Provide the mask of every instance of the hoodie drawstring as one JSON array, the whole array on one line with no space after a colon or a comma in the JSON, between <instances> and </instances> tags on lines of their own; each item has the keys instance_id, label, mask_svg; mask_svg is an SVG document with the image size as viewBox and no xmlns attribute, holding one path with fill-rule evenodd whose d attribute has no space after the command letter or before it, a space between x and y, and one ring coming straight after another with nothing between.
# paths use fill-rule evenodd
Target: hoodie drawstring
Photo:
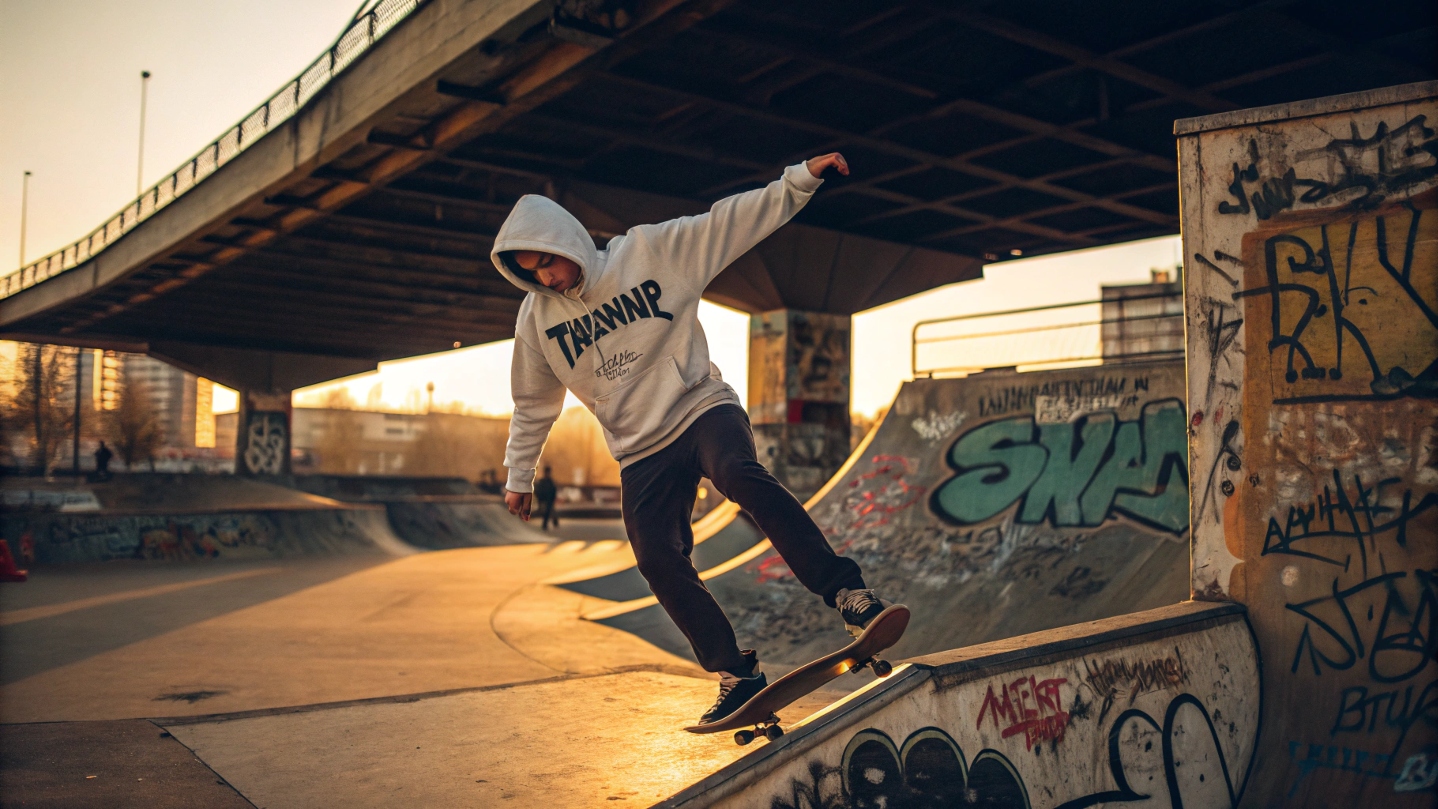
<instances>
[{"instance_id":1,"label":"hoodie drawstring","mask_svg":"<svg viewBox=\"0 0 1438 809\"><path fill-rule=\"evenodd\" d=\"M592 312L579 294L576 294L572 300L578 301L586 313L587 321L590 331L590 337L594 348L601 360L601 365L608 362L599 345L599 335L597 335L597 322Z\"/></svg>"}]
</instances>

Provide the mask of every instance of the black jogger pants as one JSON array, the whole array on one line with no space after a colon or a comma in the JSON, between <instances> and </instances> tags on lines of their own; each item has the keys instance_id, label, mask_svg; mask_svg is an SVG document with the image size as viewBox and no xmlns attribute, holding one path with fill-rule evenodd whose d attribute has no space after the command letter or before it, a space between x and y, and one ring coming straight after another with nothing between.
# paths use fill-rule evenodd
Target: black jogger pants
<instances>
[{"instance_id":1,"label":"black jogger pants","mask_svg":"<svg viewBox=\"0 0 1438 809\"><path fill-rule=\"evenodd\" d=\"M624 468L621 474L623 519L640 570L659 602L690 643L701 666L711 672L737 669L744 664L731 624L699 576L689 557L694 545L690 519L701 477L707 476L719 492L736 503L753 518L801 583L832 607L838 590L864 588L860 568L853 560L837 555L798 500L757 460L752 431L744 409L727 403L702 414L673 444Z\"/></svg>"}]
</instances>

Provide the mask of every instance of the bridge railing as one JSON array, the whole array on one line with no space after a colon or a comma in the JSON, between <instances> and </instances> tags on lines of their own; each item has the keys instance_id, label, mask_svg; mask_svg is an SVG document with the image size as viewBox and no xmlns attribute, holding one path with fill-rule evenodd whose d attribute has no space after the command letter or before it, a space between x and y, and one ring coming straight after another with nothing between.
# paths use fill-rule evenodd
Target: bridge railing
<instances>
[{"instance_id":1,"label":"bridge railing","mask_svg":"<svg viewBox=\"0 0 1438 809\"><path fill-rule=\"evenodd\" d=\"M1111 296L1103 299L919 321L912 329L911 368L914 378L961 375L994 368L1015 367L1045 367L1084 363L1176 358L1184 356L1183 298L1180 291L1168 291L1159 293Z\"/></svg>"},{"instance_id":2,"label":"bridge railing","mask_svg":"<svg viewBox=\"0 0 1438 809\"><path fill-rule=\"evenodd\" d=\"M331 47L297 76L240 121L85 237L0 279L0 298L5 298L84 263L235 158L267 132L289 119L346 67L357 59L371 45L427 0L381 0L368 11L356 18Z\"/></svg>"}]
</instances>

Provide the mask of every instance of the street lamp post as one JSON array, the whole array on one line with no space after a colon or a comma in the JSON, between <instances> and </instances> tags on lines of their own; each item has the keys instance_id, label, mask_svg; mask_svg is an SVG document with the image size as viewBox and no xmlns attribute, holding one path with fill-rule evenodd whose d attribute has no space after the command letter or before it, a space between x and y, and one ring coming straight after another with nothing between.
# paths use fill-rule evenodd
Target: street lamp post
<instances>
[{"instance_id":1,"label":"street lamp post","mask_svg":"<svg viewBox=\"0 0 1438 809\"><path fill-rule=\"evenodd\" d=\"M27 224L28 192L28 182L31 175L30 171L27 170L23 172L22 183L22 200L20 222L19 266L23 268L25 264L25 247Z\"/></svg>"},{"instance_id":2,"label":"street lamp post","mask_svg":"<svg viewBox=\"0 0 1438 809\"><path fill-rule=\"evenodd\" d=\"M147 88L151 73L147 70L142 70L141 75L140 121L139 134L136 198L138 199L142 192L145 121L146 115Z\"/></svg>"},{"instance_id":3,"label":"street lamp post","mask_svg":"<svg viewBox=\"0 0 1438 809\"><path fill-rule=\"evenodd\" d=\"M80 472L81 410L82 399L81 395L83 376L82 372L84 349L77 346L75 360L75 376L74 383L75 389L73 419L72 474L78 480Z\"/></svg>"}]
</instances>

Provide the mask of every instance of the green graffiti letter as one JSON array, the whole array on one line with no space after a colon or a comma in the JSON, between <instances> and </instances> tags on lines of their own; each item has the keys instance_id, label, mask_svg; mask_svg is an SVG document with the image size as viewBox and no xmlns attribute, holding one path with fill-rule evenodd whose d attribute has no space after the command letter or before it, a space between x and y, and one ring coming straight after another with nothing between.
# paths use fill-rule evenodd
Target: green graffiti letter
<instances>
[{"instance_id":1,"label":"green graffiti letter","mask_svg":"<svg viewBox=\"0 0 1438 809\"><path fill-rule=\"evenodd\" d=\"M1048 451L1048 461L1042 474L1027 493L1019 520L1024 523L1041 523L1053 503L1052 521L1055 526L1075 526L1083 524L1080 497L1102 460L1115 429L1115 418L1111 413L1105 413L1088 418L1080 428L1068 423L1040 425L1040 441ZM1075 453L1075 432L1081 432L1077 439L1080 445Z\"/></svg>"},{"instance_id":2,"label":"green graffiti letter","mask_svg":"<svg viewBox=\"0 0 1438 809\"><path fill-rule=\"evenodd\" d=\"M991 423L971 431L956 442L950 451L949 462L959 473L936 492L935 499L940 511L961 524L977 523L990 518L1014 503L1040 476L1048 459L1048 451L1034 442L1033 418L1026 416Z\"/></svg>"},{"instance_id":3,"label":"green graffiti letter","mask_svg":"<svg viewBox=\"0 0 1438 809\"><path fill-rule=\"evenodd\" d=\"M1114 509L1177 533L1187 528L1189 521L1189 506L1187 468L1186 420L1183 406L1175 401L1164 401L1145 406L1142 417L1145 463L1134 470L1114 500Z\"/></svg>"},{"instance_id":4,"label":"green graffiti letter","mask_svg":"<svg viewBox=\"0 0 1438 809\"><path fill-rule=\"evenodd\" d=\"M1178 533L1188 526L1188 510L1184 412L1180 402L1170 400L1145 405L1139 422L1121 423L1115 435L1112 454L1084 492L1080 500L1085 525L1100 525L1112 509Z\"/></svg>"}]
</instances>

